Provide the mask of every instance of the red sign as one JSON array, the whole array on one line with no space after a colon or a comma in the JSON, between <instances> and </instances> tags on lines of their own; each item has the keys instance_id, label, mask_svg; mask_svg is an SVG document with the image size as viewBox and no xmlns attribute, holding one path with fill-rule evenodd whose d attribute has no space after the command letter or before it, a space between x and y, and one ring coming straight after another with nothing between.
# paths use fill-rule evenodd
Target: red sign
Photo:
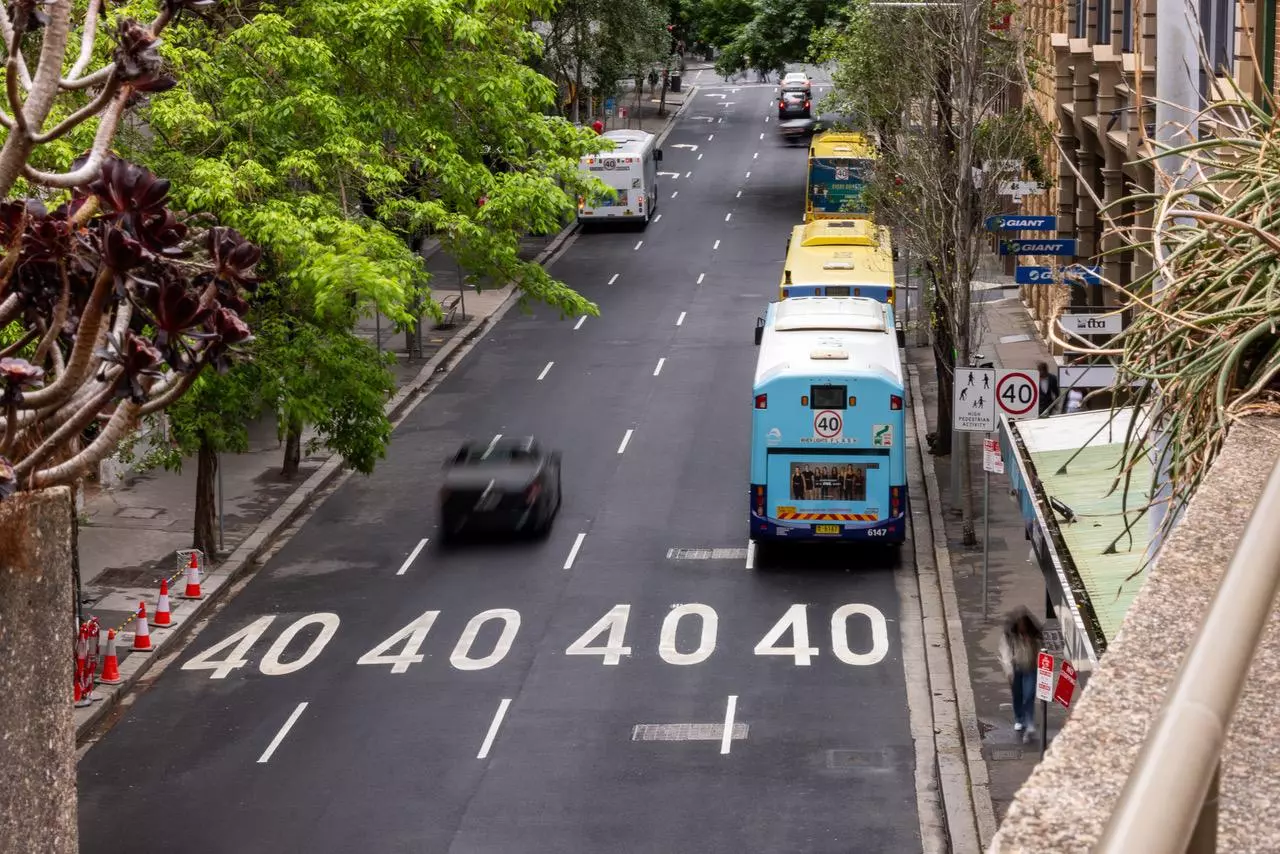
<instances>
[{"instance_id":1,"label":"red sign","mask_svg":"<svg viewBox=\"0 0 1280 854\"><path fill-rule=\"evenodd\" d=\"M1063 660L1053 699L1065 708L1069 708L1077 681L1077 672L1069 661Z\"/></svg>"},{"instance_id":2,"label":"red sign","mask_svg":"<svg viewBox=\"0 0 1280 854\"><path fill-rule=\"evenodd\" d=\"M1048 701L1052 698L1053 684L1054 660L1053 656L1046 652L1039 652L1037 662L1037 672L1036 699L1043 701Z\"/></svg>"}]
</instances>

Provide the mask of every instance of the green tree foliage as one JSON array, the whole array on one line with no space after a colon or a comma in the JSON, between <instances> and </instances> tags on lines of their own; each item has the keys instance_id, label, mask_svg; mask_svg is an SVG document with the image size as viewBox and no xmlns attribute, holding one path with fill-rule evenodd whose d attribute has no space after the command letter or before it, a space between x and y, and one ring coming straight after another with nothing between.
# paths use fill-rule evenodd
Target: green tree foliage
<instances>
[{"instance_id":1,"label":"green tree foliage","mask_svg":"<svg viewBox=\"0 0 1280 854\"><path fill-rule=\"evenodd\" d=\"M813 37L829 22L831 4L822 0L802 0L798 3L787 0L709 0L700 7L701 39L722 49L716 63L717 72L725 74L751 69L770 71L784 67L788 63L803 61L810 57Z\"/></svg>"}]
</instances>

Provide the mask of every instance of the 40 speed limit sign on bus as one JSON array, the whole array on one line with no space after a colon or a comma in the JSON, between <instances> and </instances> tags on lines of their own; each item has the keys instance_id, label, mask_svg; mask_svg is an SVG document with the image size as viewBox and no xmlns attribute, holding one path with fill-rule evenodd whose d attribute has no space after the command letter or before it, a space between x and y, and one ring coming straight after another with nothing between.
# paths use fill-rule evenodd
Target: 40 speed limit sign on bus
<instances>
[{"instance_id":1,"label":"40 speed limit sign on bus","mask_svg":"<svg viewBox=\"0 0 1280 854\"><path fill-rule=\"evenodd\" d=\"M1022 370L1001 370L997 379L995 401L999 412L1013 419L1039 418L1039 387L1035 373Z\"/></svg>"}]
</instances>

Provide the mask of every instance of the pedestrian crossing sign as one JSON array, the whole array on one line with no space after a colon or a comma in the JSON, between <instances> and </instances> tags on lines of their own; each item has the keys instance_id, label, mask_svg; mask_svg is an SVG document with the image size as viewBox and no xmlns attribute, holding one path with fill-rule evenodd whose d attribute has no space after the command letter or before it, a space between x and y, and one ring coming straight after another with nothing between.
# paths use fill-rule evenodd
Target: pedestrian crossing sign
<instances>
[{"instance_id":1,"label":"pedestrian crossing sign","mask_svg":"<svg viewBox=\"0 0 1280 854\"><path fill-rule=\"evenodd\" d=\"M956 367L953 386L953 429L964 432L993 432L996 428L996 370L986 368L964 368Z\"/></svg>"}]
</instances>

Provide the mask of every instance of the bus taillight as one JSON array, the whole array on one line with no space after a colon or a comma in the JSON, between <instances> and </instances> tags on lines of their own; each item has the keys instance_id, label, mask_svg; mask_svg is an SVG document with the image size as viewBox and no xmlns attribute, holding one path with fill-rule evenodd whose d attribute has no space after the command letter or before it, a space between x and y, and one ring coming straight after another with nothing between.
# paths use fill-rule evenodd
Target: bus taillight
<instances>
[{"instance_id":1,"label":"bus taillight","mask_svg":"<svg viewBox=\"0 0 1280 854\"><path fill-rule=\"evenodd\" d=\"M754 486L754 502L756 515L761 516L765 516L765 487L761 485Z\"/></svg>"},{"instance_id":2,"label":"bus taillight","mask_svg":"<svg viewBox=\"0 0 1280 854\"><path fill-rule=\"evenodd\" d=\"M754 401L755 409L761 409L759 410L767 409L767 394L760 394L755 396Z\"/></svg>"},{"instance_id":3,"label":"bus taillight","mask_svg":"<svg viewBox=\"0 0 1280 854\"><path fill-rule=\"evenodd\" d=\"M891 517L896 517L901 515L902 510L901 497L902 487L898 486L892 486L890 492L890 497Z\"/></svg>"},{"instance_id":4,"label":"bus taillight","mask_svg":"<svg viewBox=\"0 0 1280 854\"><path fill-rule=\"evenodd\" d=\"M890 406L891 410L902 410L903 406L903 400L901 396L895 395L891 395L890 400Z\"/></svg>"}]
</instances>

